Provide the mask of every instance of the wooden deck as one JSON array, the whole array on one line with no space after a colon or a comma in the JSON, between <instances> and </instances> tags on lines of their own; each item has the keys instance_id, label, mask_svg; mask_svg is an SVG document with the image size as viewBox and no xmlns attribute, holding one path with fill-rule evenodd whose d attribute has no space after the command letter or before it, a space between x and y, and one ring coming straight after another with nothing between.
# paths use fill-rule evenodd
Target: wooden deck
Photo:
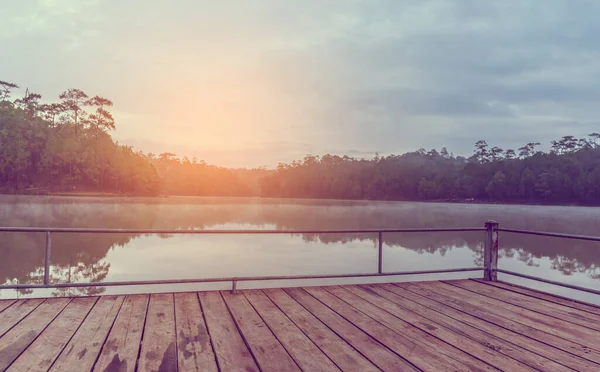
<instances>
[{"instance_id":1,"label":"wooden deck","mask_svg":"<svg viewBox=\"0 0 600 372\"><path fill-rule=\"evenodd\" d=\"M491 370L600 371L600 307L580 303L502 283L485 283L474 280L296 288L241 291L235 295L228 292L211 292L43 299L0 300L0 370L17 371L307 371L402 371L407 370L458 371Z\"/></svg>"}]
</instances>

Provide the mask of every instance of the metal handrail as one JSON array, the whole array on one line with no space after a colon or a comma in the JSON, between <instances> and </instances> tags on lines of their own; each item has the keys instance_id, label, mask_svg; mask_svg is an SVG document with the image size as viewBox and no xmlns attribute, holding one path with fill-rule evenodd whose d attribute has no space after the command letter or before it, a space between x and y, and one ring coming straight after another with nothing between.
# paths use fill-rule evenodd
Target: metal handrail
<instances>
[{"instance_id":1,"label":"metal handrail","mask_svg":"<svg viewBox=\"0 0 600 372\"><path fill-rule=\"evenodd\" d=\"M294 230L251 230L165 229L122 229L76 228L29 227L0 227L0 232L13 232L46 233L46 246L44 264L44 279L43 284L0 284L0 289L23 289L76 287L142 285L181 284L217 282L231 282L234 293L238 281L292 280L303 279L350 278L430 274L475 271L484 270L484 280L497 281L497 273L503 273L600 295L600 291L518 273L497 268L498 256L498 232L503 232L593 241L600 241L600 237L500 228L496 221L487 221L484 227L450 228L415 228L393 229L370 229ZM188 234L192 235L213 234L291 234L377 234L378 244L378 269L376 273L336 274L284 276L257 276L193 279L106 282L74 283L50 283L49 279L51 243L51 233L150 234ZM484 267L395 272L383 272L383 233L424 233L447 232L476 232L485 230L484 251Z\"/></svg>"},{"instance_id":2,"label":"metal handrail","mask_svg":"<svg viewBox=\"0 0 600 372\"><path fill-rule=\"evenodd\" d=\"M536 231L525 230L513 229L502 228L498 228L498 231L513 233L531 235L551 237L555 237L569 239L582 240L591 241L595 241L600 242L600 237L588 236L568 234Z\"/></svg>"},{"instance_id":3,"label":"metal handrail","mask_svg":"<svg viewBox=\"0 0 600 372\"><path fill-rule=\"evenodd\" d=\"M528 275L506 270L501 269L497 269L498 272L523 278L537 281L560 286L590 293L600 295L600 291L589 288L568 284L555 281L538 277Z\"/></svg>"},{"instance_id":4,"label":"metal handrail","mask_svg":"<svg viewBox=\"0 0 600 372\"><path fill-rule=\"evenodd\" d=\"M477 271L483 270L483 267L473 267L471 268L465 268L396 272L374 273L336 274L284 276L260 276L211 278L197 279L179 279L159 280L137 281L104 282L90 283L81 282L79 283L60 283L38 284L22 284L0 285L0 289L29 289L52 288L79 287L91 287L96 286L100 287L115 286L175 284L207 283L216 282L230 282L235 283L241 281L259 281L282 280L323 279L348 278L387 276L396 276L411 275L432 274Z\"/></svg>"},{"instance_id":5,"label":"metal handrail","mask_svg":"<svg viewBox=\"0 0 600 372\"><path fill-rule=\"evenodd\" d=\"M322 230L261 230L257 229L253 230L249 230L191 229L112 229L90 228L61 228L39 227L0 227L0 232L39 232L62 233L116 233L139 234L239 234L334 234L385 233L406 233L429 232L458 232L483 231L486 229L481 227L457 228L417 228L395 229L344 229Z\"/></svg>"}]
</instances>

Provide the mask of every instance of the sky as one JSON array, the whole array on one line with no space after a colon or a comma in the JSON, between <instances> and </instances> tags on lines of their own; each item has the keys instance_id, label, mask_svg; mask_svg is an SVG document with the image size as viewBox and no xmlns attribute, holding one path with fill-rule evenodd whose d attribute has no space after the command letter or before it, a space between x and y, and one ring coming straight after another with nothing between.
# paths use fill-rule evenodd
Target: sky
<instances>
[{"instance_id":1,"label":"sky","mask_svg":"<svg viewBox=\"0 0 600 372\"><path fill-rule=\"evenodd\" d=\"M566 135L581 137L600 130L600 43L599 0L273 0L249 1L151 0L27 0L0 2L0 80L9 80L40 94L49 102L70 87L111 99L117 128L112 137L145 152L172 152L181 156L194 156L214 164L233 167L272 167L279 163L327 153L365 158L445 146L456 155L470 155L475 141L483 139L502 148L517 148L530 141L548 142Z\"/></svg>"}]
</instances>

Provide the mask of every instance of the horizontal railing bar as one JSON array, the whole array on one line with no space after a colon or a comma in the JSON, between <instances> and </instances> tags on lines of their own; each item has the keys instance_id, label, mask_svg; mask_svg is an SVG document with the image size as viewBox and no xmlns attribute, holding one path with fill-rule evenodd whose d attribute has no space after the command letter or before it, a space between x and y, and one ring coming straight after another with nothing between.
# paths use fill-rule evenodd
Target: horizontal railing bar
<instances>
[{"instance_id":1,"label":"horizontal railing bar","mask_svg":"<svg viewBox=\"0 0 600 372\"><path fill-rule=\"evenodd\" d=\"M401 272L377 273L338 274L330 275L309 275L287 276L237 277L196 279L183 279L139 281L105 282L91 283L52 283L47 285L39 284L24 284L0 285L0 289L29 289L52 288L91 287L125 286L146 285L177 284L206 283L216 282L247 281L289 280L318 279L353 278L368 277L431 274L474 271L483 270L483 267L473 267L471 268L443 269L437 270L428 270Z\"/></svg>"},{"instance_id":2,"label":"horizontal railing bar","mask_svg":"<svg viewBox=\"0 0 600 372\"><path fill-rule=\"evenodd\" d=\"M66 228L32 227L0 227L0 232L40 232L63 233L116 233L139 234L293 234L300 233L307 234L311 233L320 234L331 234L338 233L342 234L365 233L390 233L413 232L457 232L484 231L485 228L474 227L468 228L417 228L395 229L361 229L351 230L347 229L335 230L217 230L188 230L178 229L174 230L164 229L107 229L85 228Z\"/></svg>"},{"instance_id":3,"label":"horizontal railing bar","mask_svg":"<svg viewBox=\"0 0 600 372\"><path fill-rule=\"evenodd\" d=\"M496 269L497 272L515 276L546 283L559 286L586 292L594 294L600 295L600 291L589 288L568 284L546 279L528 275L506 270L500 269Z\"/></svg>"},{"instance_id":4,"label":"horizontal railing bar","mask_svg":"<svg viewBox=\"0 0 600 372\"><path fill-rule=\"evenodd\" d=\"M499 228L498 227L498 231L513 233L522 234L534 235L541 236L554 237L579 240L596 241L600 242L600 237L588 236L567 234L546 232L534 231L513 229Z\"/></svg>"}]
</instances>

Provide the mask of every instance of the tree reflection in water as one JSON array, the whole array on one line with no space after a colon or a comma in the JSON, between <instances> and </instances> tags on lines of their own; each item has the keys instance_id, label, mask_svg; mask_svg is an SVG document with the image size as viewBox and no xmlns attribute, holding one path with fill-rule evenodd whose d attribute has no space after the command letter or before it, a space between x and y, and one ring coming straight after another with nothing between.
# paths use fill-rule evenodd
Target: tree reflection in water
<instances>
[{"instance_id":1,"label":"tree reflection in water","mask_svg":"<svg viewBox=\"0 0 600 372\"><path fill-rule=\"evenodd\" d=\"M592 208L454 204L442 204L354 201L258 199L244 198L80 198L56 197L1 196L0 226L84 227L89 228L197 229L233 226L248 228L271 228L291 230L463 227L480 227L489 218L499 221L502 227L559 232L595 236L600 220L600 210ZM109 251L126 247L131 240L139 236L134 234L76 234L52 233L51 278L52 283L101 282L107 278L111 266L106 257ZM600 279L600 243L504 233L500 235L501 257L516 259L535 267L543 256L551 259L551 268L564 274L583 273L594 279ZM0 282L25 283L43 283L44 233L0 233ZM483 253L482 232L470 233L446 232L442 233L392 233L383 235L386 247L400 247L420 253L444 255L455 247L466 247L472 251L474 264L481 265ZM301 234L302 241L327 244L357 241L370 242L376 247L377 234ZM54 295L95 295L105 291L102 287L56 289ZM165 239L165 247L169 246L168 235L160 235Z\"/></svg>"}]
</instances>

